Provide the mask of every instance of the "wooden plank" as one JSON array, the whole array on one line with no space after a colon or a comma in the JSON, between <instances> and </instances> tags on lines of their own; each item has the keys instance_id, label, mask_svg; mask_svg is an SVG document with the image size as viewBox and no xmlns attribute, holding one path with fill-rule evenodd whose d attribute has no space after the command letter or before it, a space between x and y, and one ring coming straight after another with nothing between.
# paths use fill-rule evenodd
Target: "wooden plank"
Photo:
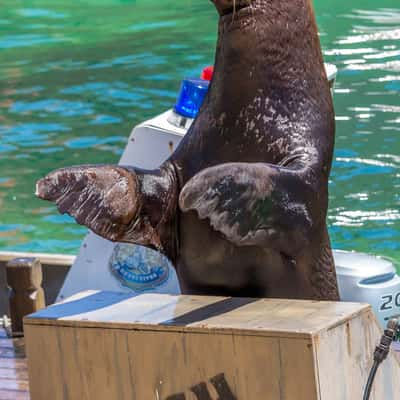
<instances>
[{"instance_id":1,"label":"wooden plank","mask_svg":"<svg viewBox=\"0 0 400 400\"><path fill-rule=\"evenodd\" d=\"M125 295L90 292L27 318L25 326L32 400L110 400L154 399L159 400L248 400L257 399L280 400L352 400L361 398L371 363L373 350L380 337L381 332L369 306L345 303L313 302L205 297L144 295L135 299ZM378 373L371 400L394 400L400 391L400 363L391 355Z\"/></svg>"},{"instance_id":2,"label":"wooden plank","mask_svg":"<svg viewBox=\"0 0 400 400\"><path fill-rule=\"evenodd\" d=\"M24 350L24 343L22 339L11 339L7 338L4 330L0 328L0 400L29 400L27 365Z\"/></svg>"},{"instance_id":3,"label":"wooden plank","mask_svg":"<svg viewBox=\"0 0 400 400\"><path fill-rule=\"evenodd\" d=\"M316 344L317 361L319 368L319 375L321 398L325 400L348 400L361 399L373 360L373 355L375 347L379 342L382 332L372 312L360 315L344 324L322 334ZM394 400L400 395L400 364L392 353L381 366L376 378L370 400Z\"/></svg>"},{"instance_id":4,"label":"wooden plank","mask_svg":"<svg viewBox=\"0 0 400 400\"><path fill-rule=\"evenodd\" d=\"M238 399L264 398L290 400L295 392L297 400L317 400L313 366L312 342L304 340L292 340L289 346L275 338L166 332L162 334L152 332L91 329L57 328L36 325L27 327L27 347L30 361L40 357L41 369L30 364L29 373L33 400L52 398L56 400L88 399L104 400L112 398L121 400L136 399L165 399L180 392L186 393L187 397L194 390L203 390L217 394L217 384L213 385L213 380L221 380ZM45 355L39 350L44 343L48 350ZM297 365L290 360L293 355L299 356ZM304 381L300 386L296 385L298 378ZM45 375L47 384L42 381Z\"/></svg>"},{"instance_id":5,"label":"wooden plank","mask_svg":"<svg viewBox=\"0 0 400 400\"><path fill-rule=\"evenodd\" d=\"M345 319L370 310L370 305L351 303L316 302L293 300L255 299L238 299L214 297L192 296L178 296L147 294L136 297L106 292L89 292L62 304L58 304L34 315L25 320L26 324L70 326L107 329L108 328L154 330L187 332L202 332L205 328L217 332L230 334L234 330L248 335L299 337L307 338L323 330L343 323Z\"/></svg>"},{"instance_id":6,"label":"wooden plank","mask_svg":"<svg viewBox=\"0 0 400 400\"><path fill-rule=\"evenodd\" d=\"M0 389L0 399L3 400L28 400L30 399L29 392L27 391L22 391L8 390Z\"/></svg>"},{"instance_id":7,"label":"wooden plank","mask_svg":"<svg viewBox=\"0 0 400 400\"><path fill-rule=\"evenodd\" d=\"M279 339L280 358L283 373L281 379L281 398L290 400L301 399L320 400L317 376L318 374L314 361L314 352L312 343L305 341L301 342L290 339Z\"/></svg>"},{"instance_id":8,"label":"wooden plank","mask_svg":"<svg viewBox=\"0 0 400 400\"><path fill-rule=\"evenodd\" d=\"M7 368L3 367L1 362L0 369L0 381L4 379L11 380L28 380L28 375L27 368L21 369Z\"/></svg>"},{"instance_id":9,"label":"wooden plank","mask_svg":"<svg viewBox=\"0 0 400 400\"><path fill-rule=\"evenodd\" d=\"M351 303L323 302L317 302L294 300L289 300L261 299L258 301L232 311L204 321L190 325L190 327L196 327L201 326L210 329L224 327L241 331L246 331L250 330L276 332L279 336L283 333L292 333L308 335L316 335L322 331L342 323L348 318L350 318L354 315L365 312L370 309L370 305ZM268 318L264 317L268 314Z\"/></svg>"},{"instance_id":10,"label":"wooden plank","mask_svg":"<svg viewBox=\"0 0 400 400\"><path fill-rule=\"evenodd\" d=\"M11 380L5 379L0 381L0 388L1 390L20 391L28 391L29 389L28 380Z\"/></svg>"},{"instance_id":11,"label":"wooden plank","mask_svg":"<svg viewBox=\"0 0 400 400\"><path fill-rule=\"evenodd\" d=\"M5 359L9 358L16 359L25 359L25 353L24 349L0 348L0 359Z\"/></svg>"},{"instance_id":12,"label":"wooden plank","mask_svg":"<svg viewBox=\"0 0 400 400\"><path fill-rule=\"evenodd\" d=\"M2 368L6 368L18 370L23 369L27 369L27 365L26 360L25 358L0 358L1 362L1 366Z\"/></svg>"},{"instance_id":13,"label":"wooden plank","mask_svg":"<svg viewBox=\"0 0 400 400\"><path fill-rule=\"evenodd\" d=\"M25 358L25 351L24 340L21 338L16 338L12 339L7 337L4 329L0 329L0 333L2 334L0 341L0 358Z\"/></svg>"},{"instance_id":14,"label":"wooden plank","mask_svg":"<svg viewBox=\"0 0 400 400\"><path fill-rule=\"evenodd\" d=\"M19 338L11 340L11 339L6 337L6 335L4 331L0 331L0 332L4 332L4 337L0 336L0 348L7 348L24 347L24 340L21 338Z\"/></svg>"},{"instance_id":15,"label":"wooden plank","mask_svg":"<svg viewBox=\"0 0 400 400\"><path fill-rule=\"evenodd\" d=\"M13 259L18 258L38 258L42 264L58 267L56 266L72 266L77 256L64 255L58 254L37 253L21 252L10 252L0 251L0 263L5 263Z\"/></svg>"}]
</instances>

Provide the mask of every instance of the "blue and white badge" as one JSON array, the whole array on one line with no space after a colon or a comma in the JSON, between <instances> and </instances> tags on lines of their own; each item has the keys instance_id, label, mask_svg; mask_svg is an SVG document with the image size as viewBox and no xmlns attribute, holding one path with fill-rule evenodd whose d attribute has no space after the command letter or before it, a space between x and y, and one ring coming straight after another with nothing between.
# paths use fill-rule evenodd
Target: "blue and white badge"
<instances>
[{"instance_id":1,"label":"blue and white badge","mask_svg":"<svg viewBox=\"0 0 400 400\"><path fill-rule=\"evenodd\" d=\"M158 288L165 285L170 277L172 267L169 261L163 256L157 252L141 246L120 243L116 245L110 259L109 267L112 273L122 285L136 292L151 291L159 292Z\"/></svg>"}]
</instances>

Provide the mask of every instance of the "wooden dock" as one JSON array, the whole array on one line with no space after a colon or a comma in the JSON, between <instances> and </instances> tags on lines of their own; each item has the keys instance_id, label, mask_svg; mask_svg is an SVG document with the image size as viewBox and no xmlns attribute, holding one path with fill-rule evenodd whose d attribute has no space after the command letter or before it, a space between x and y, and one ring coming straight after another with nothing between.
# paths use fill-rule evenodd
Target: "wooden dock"
<instances>
[{"instance_id":1,"label":"wooden dock","mask_svg":"<svg viewBox=\"0 0 400 400\"><path fill-rule=\"evenodd\" d=\"M0 400L29 400L30 396L29 395L28 378L27 365L25 354L24 342L23 338L13 339L8 338L4 329L0 327Z\"/></svg>"}]
</instances>

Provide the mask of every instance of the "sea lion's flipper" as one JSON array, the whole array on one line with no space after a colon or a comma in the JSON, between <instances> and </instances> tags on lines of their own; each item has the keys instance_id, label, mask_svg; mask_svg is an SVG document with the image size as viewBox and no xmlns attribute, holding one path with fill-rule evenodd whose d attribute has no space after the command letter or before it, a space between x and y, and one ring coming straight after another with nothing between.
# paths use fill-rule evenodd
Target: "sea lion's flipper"
<instances>
[{"instance_id":1,"label":"sea lion's flipper","mask_svg":"<svg viewBox=\"0 0 400 400\"><path fill-rule=\"evenodd\" d=\"M78 223L86 226L96 233L105 238L114 241L134 243L152 247L164 252L172 258L171 252L174 245L171 241L175 236L171 231L174 227L174 222L177 205L177 189L175 175L172 166L167 165L155 171L144 171L126 167L106 165L102 166L94 166L90 165L60 169L51 173L37 183L36 195L42 199L55 202L60 212L68 214L75 218Z\"/></svg>"},{"instance_id":2,"label":"sea lion's flipper","mask_svg":"<svg viewBox=\"0 0 400 400\"><path fill-rule=\"evenodd\" d=\"M224 234L228 240L238 246L274 246L291 257L304 246L311 236L310 232L314 225L320 223L315 218L315 212L318 196L324 196L314 191L311 175L307 177L307 172L261 163L230 163L209 168L202 171L189 180L182 190L179 201L182 211L196 210L201 219L208 219L215 230Z\"/></svg>"}]
</instances>

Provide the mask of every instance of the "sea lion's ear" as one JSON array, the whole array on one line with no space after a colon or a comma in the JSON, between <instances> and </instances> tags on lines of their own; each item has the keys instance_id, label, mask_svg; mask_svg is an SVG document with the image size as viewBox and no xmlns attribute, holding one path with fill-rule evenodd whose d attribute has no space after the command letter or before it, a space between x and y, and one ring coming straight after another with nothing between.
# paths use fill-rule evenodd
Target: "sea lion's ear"
<instances>
[{"instance_id":1,"label":"sea lion's ear","mask_svg":"<svg viewBox=\"0 0 400 400\"><path fill-rule=\"evenodd\" d=\"M267 164L231 163L208 168L202 171L189 180L181 192L179 202L181 210L185 212L192 210L196 211L200 219L209 219L211 225L215 230L220 232L230 241L237 246L271 246L275 245L279 250L289 254L295 253L302 247L312 224L312 211L307 208L313 204L314 191L304 183L303 177L290 170Z\"/></svg>"},{"instance_id":2,"label":"sea lion's ear","mask_svg":"<svg viewBox=\"0 0 400 400\"><path fill-rule=\"evenodd\" d=\"M138 183L135 173L118 166L80 166L56 170L37 182L36 189L36 195L42 199L55 202L60 212L64 214L66 213L74 217L79 224L85 225L96 233L110 240L119 240L127 226L132 222L140 207L140 202L138 196Z\"/></svg>"}]
</instances>

